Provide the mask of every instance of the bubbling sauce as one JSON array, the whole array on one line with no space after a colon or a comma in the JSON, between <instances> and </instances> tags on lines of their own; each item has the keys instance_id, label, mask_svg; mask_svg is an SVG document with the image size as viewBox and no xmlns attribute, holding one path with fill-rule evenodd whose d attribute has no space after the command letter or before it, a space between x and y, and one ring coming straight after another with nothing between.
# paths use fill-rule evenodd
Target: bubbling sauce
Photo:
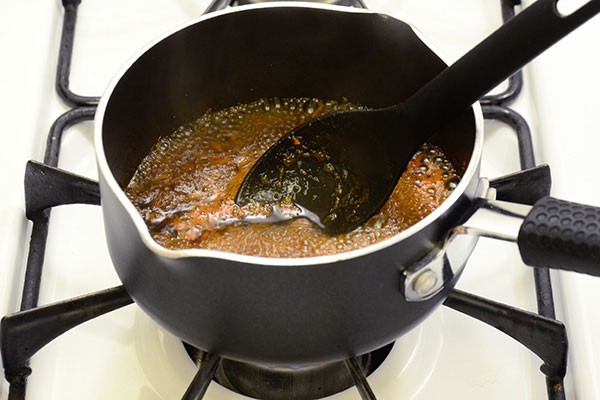
<instances>
[{"instance_id":1,"label":"bubbling sauce","mask_svg":"<svg viewBox=\"0 0 600 400\"><path fill-rule=\"evenodd\" d=\"M390 237L416 223L437 208L458 184L459 176L440 148L430 144L423 145L413 157L388 200L378 214L352 232L331 237L307 219L299 218L285 222L252 224L247 223L229 224L221 223L249 216L269 216L273 205L253 203L241 207L233 203L236 193L244 177L258 158L282 136L297 126L315 117L335 111L361 108L345 100L339 101L326 101L308 98L271 98L236 106L217 112L209 111L197 120L179 128L169 136L160 138L147 157L143 160L126 188L126 193L145 220L153 238L160 244L170 249L199 248L266 257L305 257L335 254L361 248ZM287 210L294 209L294 204L286 203L277 206Z\"/></svg>"}]
</instances>

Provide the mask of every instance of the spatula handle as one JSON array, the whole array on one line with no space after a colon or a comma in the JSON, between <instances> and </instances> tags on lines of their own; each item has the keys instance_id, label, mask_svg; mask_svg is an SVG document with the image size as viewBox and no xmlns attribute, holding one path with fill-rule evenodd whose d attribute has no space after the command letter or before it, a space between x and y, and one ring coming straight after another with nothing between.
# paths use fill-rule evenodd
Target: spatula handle
<instances>
[{"instance_id":1,"label":"spatula handle","mask_svg":"<svg viewBox=\"0 0 600 400\"><path fill-rule=\"evenodd\" d=\"M595 15L600 11L600 0L591 0L568 16L561 15L556 6L557 0L538 0L506 23L491 35L427 84L403 104L404 110L423 126L423 134L425 138L433 132L447 124L500 83L542 52Z\"/></svg>"}]
</instances>

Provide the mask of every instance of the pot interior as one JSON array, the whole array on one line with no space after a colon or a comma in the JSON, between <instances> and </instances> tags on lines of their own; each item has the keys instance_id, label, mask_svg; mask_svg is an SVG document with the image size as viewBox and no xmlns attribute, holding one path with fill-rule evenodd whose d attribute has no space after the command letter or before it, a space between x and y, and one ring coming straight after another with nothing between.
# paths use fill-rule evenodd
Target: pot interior
<instances>
[{"instance_id":1,"label":"pot interior","mask_svg":"<svg viewBox=\"0 0 600 400\"><path fill-rule=\"evenodd\" d=\"M204 18L162 39L138 57L117 81L112 91L108 90L102 130L104 151L113 176L122 188L126 186L140 162L160 136L168 135L184 123L194 121L209 109L215 110L268 97L316 97L322 99L340 99L344 97L355 103L370 107L382 107L403 101L445 67L444 62L420 40L408 24L386 15L367 12L351 12L335 7L313 7L280 6L240 8L224 14ZM472 154L475 136L474 114L469 110L432 141L442 147L459 172L463 173Z\"/></svg>"}]
</instances>

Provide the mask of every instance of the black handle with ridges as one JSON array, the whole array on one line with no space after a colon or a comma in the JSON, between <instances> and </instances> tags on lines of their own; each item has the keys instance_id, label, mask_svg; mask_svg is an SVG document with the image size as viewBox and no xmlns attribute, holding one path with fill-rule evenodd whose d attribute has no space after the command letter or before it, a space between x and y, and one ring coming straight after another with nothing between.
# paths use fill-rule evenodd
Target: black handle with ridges
<instances>
[{"instance_id":1,"label":"black handle with ridges","mask_svg":"<svg viewBox=\"0 0 600 400\"><path fill-rule=\"evenodd\" d=\"M517 241L522 259L527 265L572 271L596 276L600 276L600 208L561 200L550 197L544 197L535 203L521 226Z\"/></svg>"}]
</instances>

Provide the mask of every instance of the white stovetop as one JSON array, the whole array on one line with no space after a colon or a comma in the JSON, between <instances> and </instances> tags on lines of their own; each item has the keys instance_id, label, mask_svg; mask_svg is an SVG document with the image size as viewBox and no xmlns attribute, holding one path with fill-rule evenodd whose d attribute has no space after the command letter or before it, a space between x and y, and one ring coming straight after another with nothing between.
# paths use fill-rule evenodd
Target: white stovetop
<instances>
[{"instance_id":1,"label":"white stovetop","mask_svg":"<svg viewBox=\"0 0 600 400\"><path fill-rule=\"evenodd\" d=\"M23 173L27 159L42 159L46 136L52 122L66 109L54 93L54 79L63 12L58 0L44 2L8 1L0 3L0 48L4 56L0 68L0 131L5 144L0 156L3 190L0 206L0 316L18 309L27 244L31 227L24 216ZM161 332L133 305L87 323L60 337L38 353L32 362L34 372L28 383L28 399L126 399L149 400L180 398L194 371L175 339ZM545 399L544 377L537 371L541 362L519 344L490 327L444 307L394 347L394 355L369 380L380 399ZM528 119L533 131L538 161L552 164L555 196L600 206L600 189L593 184L600 145L600 132L595 118L600 106L600 59L596 43L600 35L600 16L535 61L525 72L526 89L515 107ZM85 95L99 95L114 73L138 49L165 30L201 14L209 0L84 0L80 7L71 77L73 91ZM99 290L120 284L107 256L99 206L70 206L54 208L40 299L42 304ZM566 383L568 399L600 399L600 316L593 306L600 303L600 280L564 273L553 275L560 318L568 323L571 355ZM459 56L501 24L499 0L367 0L368 6L413 22L444 52L454 59ZM521 264L515 245L481 239L458 288L529 310L536 310L531 270ZM486 123L483 175L493 177L519 169L514 134L500 123ZM64 136L60 167L96 178L91 122L69 129ZM205 399L209 400L242 398L212 383ZM354 388L334 397L339 400L360 398ZM0 399L7 399L8 384L0 379ZM155 349L170 348L168 355Z\"/></svg>"}]
</instances>

